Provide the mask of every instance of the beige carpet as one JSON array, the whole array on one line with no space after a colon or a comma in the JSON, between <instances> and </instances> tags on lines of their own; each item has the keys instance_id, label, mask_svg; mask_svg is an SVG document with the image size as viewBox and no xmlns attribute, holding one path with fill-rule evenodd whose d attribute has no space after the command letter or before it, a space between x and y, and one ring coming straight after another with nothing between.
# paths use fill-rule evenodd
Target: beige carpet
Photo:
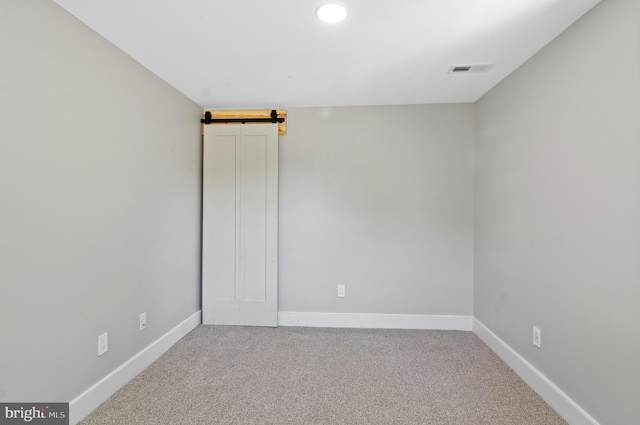
<instances>
[{"instance_id":1,"label":"beige carpet","mask_svg":"<svg viewBox=\"0 0 640 425\"><path fill-rule=\"evenodd\" d=\"M399 330L222 327L201 325L186 336L149 367L86 418L81 424L377 424L490 425L567 424L472 332Z\"/></svg>"}]
</instances>

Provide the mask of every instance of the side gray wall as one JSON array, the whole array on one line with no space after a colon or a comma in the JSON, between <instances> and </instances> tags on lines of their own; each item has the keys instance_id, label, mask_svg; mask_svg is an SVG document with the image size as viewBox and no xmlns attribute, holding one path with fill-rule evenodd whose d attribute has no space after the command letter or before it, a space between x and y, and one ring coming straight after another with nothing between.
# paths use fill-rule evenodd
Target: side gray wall
<instances>
[{"instance_id":1,"label":"side gray wall","mask_svg":"<svg viewBox=\"0 0 640 425\"><path fill-rule=\"evenodd\" d=\"M640 394L640 339L638 335L640 312L640 2L636 0L605 0L476 103L476 121L475 316L603 424L623 424L640 423L637 401ZM532 346L532 328L535 324L542 329L542 350Z\"/></svg>"},{"instance_id":2,"label":"side gray wall","mask_svg":"<svg viewBox=\"0 0 640 425\"><path fill-rule=\"evenodd\" d=\"M0 20L0 401L70 401L131 357L199 309L200 205L200 182L201 142L199 118L200 108L49 0L2 1ZM97 335L109 331L109 353L97 358ZM148 329L138 332L138 314L147 312Z\"/></svg>"},{"instance_id":3,"label":"side gray wall","mask_svg":"<svg viewBox=\"0 0 640 425\"><path fill-rule=\"evenodd\" d=\"M473 223L473 170L474 106L470 104L409 106L312 108L292 108L288 110L288 134L280 138L280 309L284 311L313 312L383 313L441 315L472 315ZM337 284L346 284L346 298L337 298Z\"/></svg>"}]
</instances>

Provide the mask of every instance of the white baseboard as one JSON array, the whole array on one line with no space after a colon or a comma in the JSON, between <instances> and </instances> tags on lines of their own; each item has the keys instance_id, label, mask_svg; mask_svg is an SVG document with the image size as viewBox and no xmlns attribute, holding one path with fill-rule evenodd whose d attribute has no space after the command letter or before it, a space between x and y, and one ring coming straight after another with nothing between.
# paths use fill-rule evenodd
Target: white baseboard
<instances>
[{"instance_id":1,"label":"white baseboard","mask_svg":"<svg viewBox=\"0 0 640 425\"><path fill-rule=\"evenodd\" d=\"M502 340L477 319L473 317L473 332L482 340L510 367L552 408L566 421L571 425L599 425L599 423L551 381L525 359Z\"/></svg>"},{"instance_id":2,"label":"white baseboard","mask_svg":"<svg viewBox=\"0 0 640 425\"><path fill-rule=\"evenodd\" d=\"M384 314L349 313L294 312L279 311L278 316L278 326L322 327L333 328L368 328L391 329L418 329L441 330L453 330L472 331L472 316L428 315Z\"/></svg>"},{"instance_id":3,"label":"white baseboard","mask_svg":"<svg viewBox=\"0 0 640 425\"><path fill-rule=\"evenodd\" d=\"M157 359L184 336L201 323L201 311L198 311L182 322L148 346L94 385L70 402L69 410L70 424L76 424L88 415L107 399L141 372Z\"/></svg>"}]
</instances>

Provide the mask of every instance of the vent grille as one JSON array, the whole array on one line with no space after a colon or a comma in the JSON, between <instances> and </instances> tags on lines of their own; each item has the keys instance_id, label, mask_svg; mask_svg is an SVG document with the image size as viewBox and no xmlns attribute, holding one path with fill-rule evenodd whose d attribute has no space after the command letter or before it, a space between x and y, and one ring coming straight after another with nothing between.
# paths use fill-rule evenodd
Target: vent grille
<instances>
[{"instance_id":1,"label":"vent grille","mask_svg":"<svg viewBox=\"0 0 640 425\"><path fill-rule=\"evenodd\" d=\"M489 71L495 64L475 64L473 65L454 65L450 67L448 73L452 74L455 73L485 73Z\"/></svg>"}]
</instances>

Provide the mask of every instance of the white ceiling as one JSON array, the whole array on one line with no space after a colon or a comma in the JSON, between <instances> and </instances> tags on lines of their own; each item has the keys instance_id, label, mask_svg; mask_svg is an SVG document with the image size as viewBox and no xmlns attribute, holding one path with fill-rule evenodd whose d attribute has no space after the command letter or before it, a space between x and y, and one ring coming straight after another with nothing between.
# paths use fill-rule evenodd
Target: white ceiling
<instances>
[{"instance_id":1,"label":"white ceiling","mask_svg":"<svg viewBox=\"0 0 640 425\"><path fill-rule=\"evenodd\" d=\"M378 105L474 102L601 0L339 0L350 12L341 24L325 24L314 16L315 9L326 0L53 0L139 62L204 108L270 108L308 106ZM487 74L447 74L452 65L483 64L496 64Z\"/></svg>"}]
</instances>

